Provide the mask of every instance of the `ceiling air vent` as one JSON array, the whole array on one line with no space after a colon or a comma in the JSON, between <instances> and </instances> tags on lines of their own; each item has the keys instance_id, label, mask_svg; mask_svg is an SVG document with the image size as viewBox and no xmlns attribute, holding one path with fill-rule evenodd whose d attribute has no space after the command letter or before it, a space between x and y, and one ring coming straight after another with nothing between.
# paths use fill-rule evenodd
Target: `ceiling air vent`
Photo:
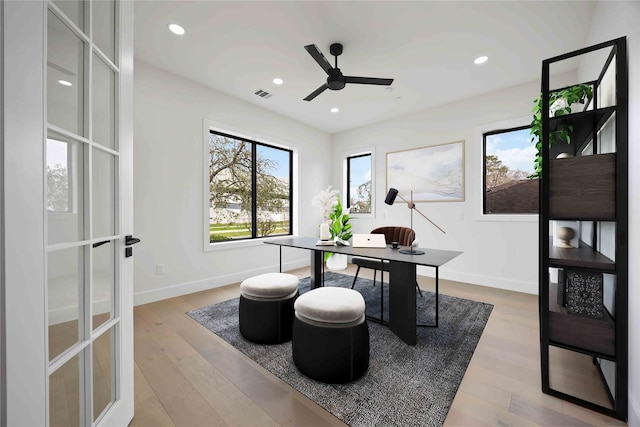
<instances>
[{"instance_id":1,"label":"ceiling air vent","mask_svg":"<svg viewBox=\"0 0 640 427\"><path fill-rule=\"evenodd\" d=\"M269 98L273 96L272 94L265 91L261 89L258 89L258 90L254 92L254 94L262 98L268 99Z\"/></svg>"}]
</instances>

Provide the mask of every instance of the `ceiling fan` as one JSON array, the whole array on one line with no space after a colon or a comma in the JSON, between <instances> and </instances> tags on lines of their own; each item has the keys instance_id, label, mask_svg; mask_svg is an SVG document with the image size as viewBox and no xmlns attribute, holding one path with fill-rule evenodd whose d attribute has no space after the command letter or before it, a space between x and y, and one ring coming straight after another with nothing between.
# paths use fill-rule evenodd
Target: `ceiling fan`
<instances>
[{"instance_id":1,"label":"ceiling fan","mask_svg":"<svg viewBox=\"0 0 640 427\"><path fill-rule=\"evenodd\" d=\"M362 84L385 85L391 85L394 79L362 77L346 76L345 77L337 65L337 57L343 53L343 45L339 43L334 43L330 45L330 52L335 58L335 67L331 67L328 61L315 44L305 46L305 49L328 75L327 82L307 96L304 100L310 101L327 89L336 90L340 90L344 88L347 83Z\"/></svg>"}]
</instances>

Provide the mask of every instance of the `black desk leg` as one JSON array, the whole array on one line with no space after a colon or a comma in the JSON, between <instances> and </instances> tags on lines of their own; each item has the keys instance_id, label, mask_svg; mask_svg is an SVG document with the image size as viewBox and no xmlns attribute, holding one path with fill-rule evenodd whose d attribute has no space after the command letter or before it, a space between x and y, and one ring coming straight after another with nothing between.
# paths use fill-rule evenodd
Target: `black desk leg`
<instances>
[{"instance_id":1,"label":"black desk leg","mask_svg":"<svg viewBox=\"0 0 640 427\"><path fill-rule=\"evenodd\" d=\"M435 296L435 327L438 327L439 313L439 269L436 265L435 270L435 291L436 289Z\"/></svg>"},{"instance_id":2,"label":"black desk leg","mask_svg":"<svg viewBox=\"0 0 640 427\"><path fill-rule=\"evenodd\" d=\"M416 273L416 265L410 263L394 262L390 261L389 266L389 329L407 344L411 345L415 345L417 341L416 308L416 291L415 287Z\"/></svg>"},{"instance_id":3,"label":"black desk leg","mask_svg":"<svg viewBox=\"0 0 640 427\"><path fill-rule=\"evenodd\" d=\"M419 324L416 326L423 327L438 327L439 313L439 269L436 265L435 270L435 322L432 324Z\"/></svg>"},{"instance_id":4,"label":"black desk leg","mask_svg":"<svg viewBox=\"0 0 640 427\"><path fill-rule=\"evenodd\" d=\"M310 288L312 289L317 288L322 286L323 275L322 269L323 265L323 252L321 251L312 250L310 253L311 258L310 267Z\"/></svg>"}]
</instances>

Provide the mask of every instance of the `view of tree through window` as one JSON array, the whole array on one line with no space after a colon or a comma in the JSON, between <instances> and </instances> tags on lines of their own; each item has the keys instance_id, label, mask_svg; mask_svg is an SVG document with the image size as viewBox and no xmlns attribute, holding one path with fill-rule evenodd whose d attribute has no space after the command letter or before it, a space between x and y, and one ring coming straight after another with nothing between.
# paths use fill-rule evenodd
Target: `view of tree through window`
<instances>
[{"instance_id":1,"label":"view of tree through window","mask_svg":"<svg viewBox=\"0 0 640 427\"><path fill-rule=\"evenodd\" d=\"M371 161L372 157L370 153L349 157L347 159L347 205L351 213L371 213L371 196L372 192L371 179Z\"/></svg>"},{"instance_id":2,"label":"view of tree through window","mask_svg":"<svg viewBox=\"0 0 640 427\"><path fill-rule=\"evenodd\" d=\"M211 131L209 135L209 242L213 242L291 234L291 205L292 186L291 182L292 158L292 151L244 139Z\"/></svg>"},{"instance_id":3,"label":"view of tree through window","mask_svg":"<svg viewBox=\"0 0 640 427\"><path fill-rule=\"evenodd\" d=\"M483 135L484 143L484 184L485 188L483 210L484 214L537 214L539 209L539 180L529 178L534 172L534 162L536 151L535 145L532 143L528 126L488 132Z\"/></svg>"},{"instance_id":4,"label":"view of tree through window","mask_svg":"<svg viewBox=\"0 0 640 427\"><path fill-rule=\"evenodd\" d=\"M68 161L68 145L66 142L48 138L47 141L47 210L50 212L70 212L71 203L70 192L70 177Z\"/></svg>"}]
</instances>

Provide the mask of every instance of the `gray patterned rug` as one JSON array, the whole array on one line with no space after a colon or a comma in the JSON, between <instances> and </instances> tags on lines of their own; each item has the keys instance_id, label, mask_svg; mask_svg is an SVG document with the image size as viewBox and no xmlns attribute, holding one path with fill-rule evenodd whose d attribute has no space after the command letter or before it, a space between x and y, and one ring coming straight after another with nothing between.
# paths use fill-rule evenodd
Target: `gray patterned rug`
<instances>
[{"instance_id":1,"label":"gray patterned rug","mask_svg":"<svg viewBox=\"0 0 640 427\"><path fill-rule=\"evenodd\" d=\"M442 425L493 307L492 305L440 294L439 328L418 328L417 346L408 346L385 327L370 321L370 365L367 373L357 381L341 385L330 385L317 382L300 374L292 361L291 342L278 345L259 345L246 341L238 332L238 298L192 311L187 314L281 379L350 426L438 426ZM359 278L355 287L365 298L368 315L379 317L380 309L379 281L374 288L371 280ZM434 294L423 290L423 297L417 296L418 323L432 323L434 318ZM325 275L325 286L351 287L353 277L328 271ZM300 281L300 293L309 290L309 277ZM388 302L388 287L385 283L385 303Z\"/></svg>"}]
</instances>

